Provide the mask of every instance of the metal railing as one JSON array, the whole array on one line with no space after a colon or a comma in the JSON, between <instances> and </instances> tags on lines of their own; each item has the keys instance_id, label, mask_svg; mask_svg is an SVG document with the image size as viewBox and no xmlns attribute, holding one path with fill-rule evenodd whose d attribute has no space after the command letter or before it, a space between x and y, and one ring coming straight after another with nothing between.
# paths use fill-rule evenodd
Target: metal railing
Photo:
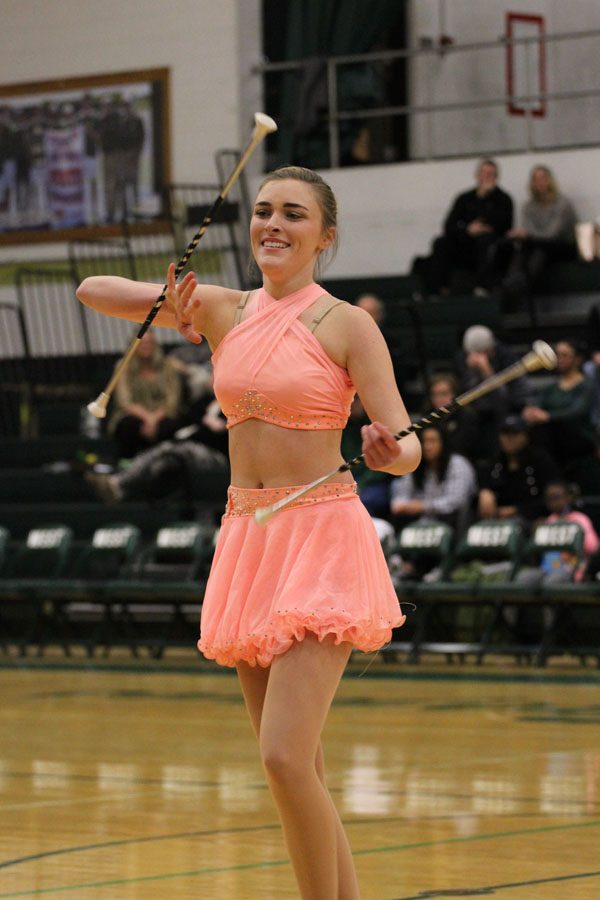
<instances>
[{"instance_id":1,"label":"metal railing","mask_svg":"<svg viewBox=\"0 0 600 900\"><path fill-rule=\"evenodd\" d=\"M325 61L327 102L329 106L323 120L327 127L330 167L334 168L340 166L340 124L357 120L394 119L404 116L411 118L463 111L481 110L519 105L522 110L523 137L519 147L498 145L454 153L442 152L438 153L431 139L431 128L426 129L426 146L423 153L409 153L409 159L429 159L510 152L529 152L537 150L565 149L593 145L600 142L600 134L576 140L571 137L568 143L550 144L536 140L534 125L537 106L548 102L571 101L600 97L600 64L598 68L597 87L572 90L534 91L528 83L526 92L518 95L503 92L491 97L476 96L455 102L434 102L430 75L424 91L432 102L414 104L373 106L367 108L347 110L340 109L338 84L341 67L363 64L387 64L402 60L415 60L422 57L445 57L482 51L490 53L521 45L539 45L546 51L547 46L563 42L571 43L600 38L600 29L518 37L503 37L496 40L460 44L426 45L416 48L380 51L328 57ZM266 62L253 68L254 74L264 77L277 73L294 73L301 76L314 59L299 60L273 63ZM290 124L283 115L280 119L280 125Z\"/></svg>"}]
</instances>

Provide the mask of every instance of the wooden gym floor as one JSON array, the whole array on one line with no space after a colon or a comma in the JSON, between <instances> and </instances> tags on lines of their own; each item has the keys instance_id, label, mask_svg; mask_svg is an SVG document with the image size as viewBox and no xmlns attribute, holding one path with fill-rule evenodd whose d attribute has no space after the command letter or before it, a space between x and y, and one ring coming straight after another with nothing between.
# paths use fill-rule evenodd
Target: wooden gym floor
<instances>
[{"instance_id":1,"label":"wooden gym floor","mask_svg":"<svg viewBox=\"0 0 600 900\"><path fill-rule=\"evenodd\" d=\"M235 677L202 665L190 654L173 661L146 663L43 660L23 663L5 658L0 669L0 898L30 897L135 900L279 900L297 897L274 809L268 795ZM477 669L438 662L419 666L375 665L360 678L361 665L349 665L324 734L330 786L346 826L356 858L364 900L415 900L442 897L494 896L506 900L594 900L600 896L600 677L596 670L560 665L543 672L490 665Z\"/></svg>"}]
</instances>

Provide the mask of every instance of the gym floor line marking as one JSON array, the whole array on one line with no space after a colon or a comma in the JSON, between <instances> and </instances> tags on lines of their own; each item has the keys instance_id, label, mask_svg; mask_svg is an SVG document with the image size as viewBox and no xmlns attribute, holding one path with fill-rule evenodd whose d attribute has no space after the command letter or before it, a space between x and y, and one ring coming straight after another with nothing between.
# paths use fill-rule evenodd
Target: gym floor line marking
<instances>
[{"instance_id":1,"label":"gym floor line marking","mask_svg":"<svg viewBox=\"0 0 600 900\"><path fill-rule=\"evenodd\" d=\"M6 860L0 862L0 869L7 868L29 862L35 862L52 857L81 852L140 844L200 837L209 837L277 830L281 828L279 823L268 823L262 825L203 830L146 836L108 841L55 849ZM362 827L384 823L401 823L408 825L415 821L439 822L456 819L462 813L447 813L438 815L422 816L389 816L371 817L367 819L344 819L343 823L346 828L358 826ZM538 813L506 813L506 818L517 819L536 818ZM504 815L498 815L495 819L502 819Z\"/></svg>"},{"instance_id":2,"label":"gym floor line marking","mask_svg":"<svg viewBox=\"0 0 600 900\"><path fill-rule=\"evenodd\" d=\"M95 803L100 804L106 802L120 801L130 798L134 798L158 796L164 793L164 790L146 791L136 791L138 790L124 793L108 794L100 797L96 795L83 798L70 798L62 800L31 801L27 802L0 805L0 813L3 813L26 809L34 809L48 807L54 807Z\"/></svg>"},{"instance_id":3,"label":"gym floor line marking","mask_svg":"<svg viewBox=\"0 0 600 900\"><path fill-rule=\"evenodd\" d=\"M288 859L235 865L231 866L212 867L196 870L165 873L159 875L141 876L137 878L115 879L98 882L91 882L30 890L0 893L0 900L8 900L8 898L27 897L80 890L157 882L181 878L192 878L221 873L245 871L286 866L290 864ZM437 846L471 843L515 837L520 837L581 828L600 827L600 819L592 822L547 826L463 837L459 837L366 849L353 852L353 856L357 857L388 853L400 852ZM566 879L570 876L559 876Z\"/></svg>"},{"instance_id":4,"label":"gym floor line marking","mask_svg":"<svg viewBox=\"0 0 600 900\"><path fill-rule=\"evenodd\" d=\"M556 883L596 877L600 877L600 871L576 873L570 875L556 876L539 879L534 879L523 881L467 888L464 888L461 894L458 888L454 890L446 889L438 889L426 890L409 897L399 897L394 900L430 900L450 896L465 896L491 894L497 891L520 887L529 887L537 885Z\"/></svg>"}]
</instances>

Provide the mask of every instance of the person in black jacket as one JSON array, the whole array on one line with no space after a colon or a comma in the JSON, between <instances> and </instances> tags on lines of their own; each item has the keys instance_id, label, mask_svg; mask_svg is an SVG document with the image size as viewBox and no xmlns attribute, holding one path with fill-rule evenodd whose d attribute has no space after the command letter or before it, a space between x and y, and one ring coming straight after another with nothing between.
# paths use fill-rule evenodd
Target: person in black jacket
<instances>
[{"instance_id":1,"label":"person in black jacket","mask_svg":"<svg viewBox=\"0 0 600 900\"><path fill-rule=\"evenodd\" d=\"M493 287L494 247L513 225L513 202L510 196L498 186L499 169L492 159L483 159L476 168L476 187L457 196L444 222L444 233L434 241L431 256L423 272L426 294L436 295L447 291L452 270L467 269L473 273L476 285L473 293L483 296Z\"/></svg>"},{"instance_id":2,"label":"person in black jacket","mask_svg":"<svg viewBox=\"0 0 600 900\"><path fill-rule=\"evenodd\" d=\"M530 432L526 422L519 415L508 415L500 427L499 438L499 451L490 466L482 467L479 473L479 517L484 518L502 518L518 520L528 532L537 520L547 514L544 498L544 492L547 485L561 476L555 459L544 448L532 446L530 439Z\"/></svg>"}]
</instances>

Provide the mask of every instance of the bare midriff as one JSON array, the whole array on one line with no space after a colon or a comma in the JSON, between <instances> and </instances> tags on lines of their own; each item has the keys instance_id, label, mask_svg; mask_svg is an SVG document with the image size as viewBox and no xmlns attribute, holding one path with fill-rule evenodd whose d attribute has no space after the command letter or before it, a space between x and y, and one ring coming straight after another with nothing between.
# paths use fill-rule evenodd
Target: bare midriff
<instances>
[{"instance_id":1,"label":"bare midriff","mask_svg":"<svg viewBox=\"0 0 600 900\"><path fill-rule=\"evenodd\" d=\"M310 430L290 429L255 419L249 419L232 427L229 432L229 443L232 485L247 488L272 488L306 484L332 471L344 462L340 452L341 430ZM333 476L332 482L350 483L354 480L350 471Z\"/></svg>"}]
</instances>

